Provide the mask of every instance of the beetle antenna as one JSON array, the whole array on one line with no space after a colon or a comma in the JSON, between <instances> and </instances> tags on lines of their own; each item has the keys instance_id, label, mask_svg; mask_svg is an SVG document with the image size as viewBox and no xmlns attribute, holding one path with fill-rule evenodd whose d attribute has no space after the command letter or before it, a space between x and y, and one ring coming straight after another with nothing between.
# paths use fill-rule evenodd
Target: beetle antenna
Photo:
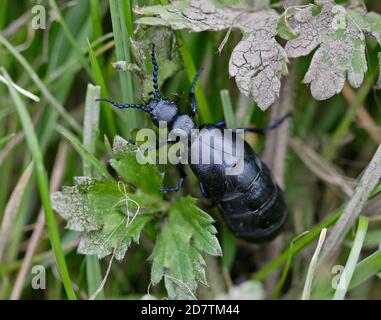
<instances>
[{"instance_id":1,"label":"beetle antenna","mask_svg":"<svg viewBox=\"0 0 381 320\"><path fill-rule=\"evenodd\" d=\"M107 102L111 104L115 107L119 109L124 109L131 108L140 110L144 112L148 112L150 111L145 104L119 104L118 102L105 98L98 98L100 99L96 99L96 101L102 101Z\"/></svg>"},{"instance_id":2,"label":"beetle antenna","mask_svg":"<svg viewBox=\"0 0 381 320\"><path fill-rule=\"evenodd\" d=\"M154 69L153 74L153 83L154 93L153 91L154 98L159 99L161 98L158 88L159 87L158 82L158 73L159 67L156 59L155 50L155 44L152 44L151 49L151 58Z\"/></svg>"},{"instance_id":3,"label":"beetle antenna","mask_svg":"<svg viewBox=\"0 0 381 320\"><path fill-rule=\"evenodd\" d=\"M190 94L194 94L196 85L199 78L201 74L202 69L200 67L197 71L197 72L191 84Z\"/></svg>"}]
</instances>

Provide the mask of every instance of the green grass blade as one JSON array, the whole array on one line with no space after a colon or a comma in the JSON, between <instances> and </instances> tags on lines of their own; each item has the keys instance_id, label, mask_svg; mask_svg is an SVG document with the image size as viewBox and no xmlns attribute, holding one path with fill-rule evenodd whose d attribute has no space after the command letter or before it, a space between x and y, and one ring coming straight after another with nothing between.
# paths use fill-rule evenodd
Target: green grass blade
<instances>
[{"instance_id":1,"label":"green grass blade","mask_svg":"<svg viewBox=\"0 0 381 320\"><path fill-rule=\"evenodd\" d=\"M100 9L99 0L90 0L90 9L92 24L92 34L93 38L91 39L95 40L99 38L103 35L101 18L100 13Z\"/></svg>"},{"instance_id":2,"label":"green grass blade","mask_svg":"<svg viewBox=\"0 0 381 320\"><path fill-rule=\"evenodd\" d=\"M56 0L49 0L50 7L51 7L56 17L58 22L60 25L65 36L69 42L73 49L77 59L80 61L83 67L88 73L91 77L91 72L86 60L82 54L82 50L80 44L77 43L77 41L69 29L55 1Z\"/></svg>"},{"instance_id":3,"label":"green grass blade","mask_svg":"<svg viewBox=\"0 0 381 320\"><path fill-rule=\"evenodd\" d=\"M51 206L50 199L49 186L47 174L44 167L43 158L32 122L24 104L16 90L11 84L11 80L6 70L2 68L1 70L4 76L8 81L8 85L9 91L15 105L24 130L28 146L33 156L33 158L37 180L41 201L43 205L51 243L55 256L57 264L64 286L68 299L76 299L65 260L62 249L57 222L56 222L54 213Z\"/></svg>"},{"instance_id":4,"label":"green grass blade","mask_svg":"<svg viewBox=\"0 0 381 320\"><path fill-rule=\"evenodd\" d=\"M91 296L96 292L101 284L102 281L102 277L100 264L98 258L95 256L86 256L86 274L88 289L88 295ZM105 298L104 293L104 289L100 290L95 299L98 300L104 300Z\"/></svg>"},{"instance_id":5,"label":"green grass blade","mask_svg":"<svg viewBox=\"0 0 381 320\"><path fill-rule=\"evenodd\" d=\"M126 23L127 31L130 37L133 35L133 21L132 4L132 0L125 0L124 2L124 6Z\"/></svg>"},{"instance_id":6,"label":"green grass blade","mask_svg":"<svg viewBox=\"0 0 381 320\"><path fill-rule=\"evenodd\" d=\"M256 273L252 277L253 280L257 280L259 281L265 278L273 271L281 265L286 262L290 254L294 255L299 252L313 242L320 234L323 228L327 228L333 225L339 218L343 211L341 208L340 210L333 214L327 219L323 222L312 228L309 233L299 240L295 242L295 244L291 247L286 250L275 259L266 265Z\"/></svg>"},{"instance_id":7,"label":"green grass blade","mask_svg":"<svg viewBox=\"0 0 381 320\"><path fill-rule=\"evenodd\" d=\"M356 265L359 258L367 230L368 226L368 218L360 215L359 219L358 226L355 238L349 257L345 266L345 268L340 277L340 281L333 298L335 300L343 300L348 290L349 285L351 281Z\"/></svg>"},{"instance_id":8,"label":"green grass blade","mask_svg":"<svg viewBox=\"0 0 381 320\"><path fill-rule=\"evenodd\" d=\"M7 21L6 17L8 10L9 0L4 0L0 1L0 30L2 30L4 28L5 24Z\"/></svg>"},{"instance_id":9,"label":"green grass blade","mask_svg":"<svg viewBox=\"0 0 381 320\"><path fill-rule=\"evenodd\" d=\"M380 249L357 264L355 269L349 286L349 290L354 288L360 285L376 274L381 271L381 249Z\"/></svg>"},{"instance_id":10,"label":"green grass blade","mask_svg":"<svg viewBox=\"0 0 381 320\"><path fill-rule=\"evenodd\" d=\"M281 275L276 287L271 295L271 299L276 299L280 296L281 292L282 289L286 281L289 270L290 269L293 258L292 250L289 251L289 255L288 257ZM292 239L291 243L290 244L290 249L293 247L295 242L296 242L310 232L306 231Z\"/></svg>"},{"instance_id":11,"label":"green grass blade","mask_svg":"<svg viewBox=\"0 0 381 320\"><path fill-rule=\"evenodd\" d=\"M99 122L99 102L95 101L98 97L99 99L101 90L99 86L94 86L88 83L86 98L84 120L83 141L83 145L89 152L94 153L96 144ZM92 176L91 167L91 163L86 156L83 160L83 172L85 176Z\"/></svg>"},{"instance_id":12,"label":"green grass blade","mask_svg":"<svg viewBox=\"0 0 381 320\"><path fill-rule=\"evenodd\" d=\"M110 179L114 179L113 178L104 165L85 147L83 145L73 134L63 127L62 126L58 126L57 130L71 143L76 150L82 157L84 161L88 161L94 168L98 173Z\"/></svg>"},{"instance_id":13,"label":"green grass blade","mask_svg":"<svg viewBox=\"0 0 381 320\"><path fill-rule=\"evenodd\" d=\"M8 50L21 65L35 83L36 85L47 100L60 114L67 123L74 129L79 132L81 131L81 127L78 123L64 108L50 92L44 84L28 62L12 45L8 40L3 37L0 32L0 44L7 48Z\"/></svg>"},{"instance_id":14,"label":"green grass blade","mask_svg":"<svg viewBox=\"0 0 381 320\"><path fill-rule=\"evenodd\" d=\"M236 256L237 246L237 242L235 237L231 232L226 225L222 225L221 236L221 245L223 254L222 257L222 263L226 270L230 270L234 262Z\"/></svg>"},{"instance_id":15,"label":"green grass blade","mask_svg":"<svg viewBox=\"0 0 381 320\"><path fill-rule=\"evenodd\" d=\"M89 41L88 42L88 48L91 65L93 76L97 85L101 86L101 96L106 98L110 96L104 79L103 74L96 56ZM112 138L116 135L116 130L114 118L112 109L109 104L101 103L102 108L101 111L105 116L106 120L107 130Z\"/></svg>"},{"instance_id":16,"label":"green grass blade","mask_svg":"<svg viewBox=\"0 0 381 320\"><path fill-rule=\"evenodd\" d=\"M10 133L12 134L7 135L4 137L0 138L0 151L3 145L4 145L15 136L15 133Z\"/></svg>"},{"instance_id":17,"label":"green grass blade","mask_svg":"<svg viewBox=\"0 0 381 320\"><path fill-rule=\"evenodd\" d=\"M90 152L94 154L96 144L99 122L99 103L94 100L99 97L101 90L99 86L95 86L88 84L85 107L83 145ZM88 290L88 295L91 296L99 287L102 281L101 269L99 261L96 256L86 256L86 271ZM91 163L86 156L83 159L83 172L85 176L92 176L92 171ZM103 289L97 294L97 299L104 299L104 294Z\"/></svg>"},{"instance_id":18,"label":"green grass blade","mask_svg":"<svg viewBox=\"0 0 381 320\"><path fill-rule=\"evenodd\" d=\"M129 47L129 36L126 25L125 12L125 1L115 0L109 0L113 30L114 35L117 60L131 62ZM134 99L133 82L133 77L130 71L125 72L119 72L119 75L121 84L123 101L126 103L133 103ZM132 112L125 116L125 120L128 128L131 129L137 126L137 117L135 112Z\"/></svg>"},{"instance_id":19,"label":"green grass blade","mask_svg":"<svg viewBox=\"0 0 381 320\"><path fill-rule=\"evenodd\" d=\"M177 35L177 39L184 63L188 78L191 84L197 72L194 62L190 53L180 32L178 30ZM199 81L198 81L196 85L195 92L196 97L198 106L198 112L201 118L201 121L204 122L209 123L213 121L213 118L206 97L202 88Z\"/></svg>"},{"instance_id":20,"label":"green grass blade","mask_svg":"<svg viewBox=\"0 0 381 320\"><path fill-rule=\"evenodd\" d=\"M226 125L226 127L231 129L236 128L235 118L232 104L229 92L229 91L225 89L220 91L220 94L223 108Z\"/></svg>"}]
</instances>

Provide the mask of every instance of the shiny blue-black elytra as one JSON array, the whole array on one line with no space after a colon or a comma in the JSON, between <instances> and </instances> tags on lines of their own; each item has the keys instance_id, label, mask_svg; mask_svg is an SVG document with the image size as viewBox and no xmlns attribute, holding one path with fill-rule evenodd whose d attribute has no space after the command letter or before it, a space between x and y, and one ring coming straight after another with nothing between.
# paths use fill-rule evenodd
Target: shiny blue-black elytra
<instances>
[{"instance_id":1,"label":"shiny blue-black elytra","mask_svg":"<svg viewBox=\"0 0 381 320\"><path fill-rule=\"evenodd\" d=\"M236 132L237 129L233 129L229 142L236 155L243 154L240 160L243 165L243 171L237 175L227 175L225 169L234 167L237 163L231 163L224 160L220 163L200 164L193 164L189 161L191 169L199 181L202 194L212 200L218 207L226 224L236 237L252 242L263 242L271 240L279 234L285 223L287 216L287 208L283 192L277 184L268 168L244 140L242 144L236 143L241 139ZM172 101L162 98L159 91L158 79L159 69L155 55L154 46L152 45L151 57L153 66L153 96L147 104L121 104L108 99L97 99L101 101L107 101L117 108L121 109L134 108L149 114L153 123L158 126L160 121L167 121L168 131L181 129L188 136L188 151L185 156L189 159L196 153L205 152L205 144L200 148L195 142L203 141L204 135L209 135L219 131L212 143L206 146L210 155L214 153L216 145L227 142L223 122L214 125L205 124L198 127L193 119L197 110L197 105L195 95L195 86L200 73L199 71L192 82L189 96L191 106L189 114L181 114L177 105ZM287 114L275 123L264 129L252 128L244 128L240 130L249 132L264 133L280 125L290 114ZM186 176L183 167L179 165L181 177L177 186L173 188L162 188L162 192L175 192L182 188ZM192 129L203 129L195 136L190 134ZM239 154L239 148L243 148Z\"/></svg>"}]
</instances>

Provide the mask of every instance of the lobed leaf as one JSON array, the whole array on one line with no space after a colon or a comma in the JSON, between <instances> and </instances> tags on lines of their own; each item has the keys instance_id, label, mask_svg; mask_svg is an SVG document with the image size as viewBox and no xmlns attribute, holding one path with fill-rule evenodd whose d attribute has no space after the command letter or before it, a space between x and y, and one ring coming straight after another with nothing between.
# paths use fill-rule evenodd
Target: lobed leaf
<instances>
[{"instance_id":1,"label":"lobed leaf","mask_svg":"<svg viewBox=\"0 0 381 320\"><path fill-rule=\"evenodd\" d=\"M160 5L144 7L139 7L135 8L135 13L147 16L155 16L153 17L144 17L135 21L135 22L140 24L157 25L170 26L174 29L186 29L195 32L200 32L210 30L216 31L223 30L231 26L232 22L239 12L236 12L225 7L218 2L213 0L202 1L198 0L192 0L188 1L174 1L170 4L165 6Z\"/></svg>"},{"instance_id":2,"label":"lobed leaf","mask_svg":"<svg viewBox=\"0 0 381 320\"><path fill-rule=\"evenodd\" d=\"M68 222L66 227L71 230L83 232L84 233L78 248L78 253L89 255L96 255L100 259L110 254L115 249L115 257L119 260L123 258L125 253L132 241L138 242L140 234L145 225L152 219L153 213L162 210L160 199L156 196L150 196L144 195L140 192L134 193L130 193L126 186L120 182L118 183L103 179L94 179L87 177L76 177L74 187L64 187L62 192L56 192L51 195L53 207Z\"/></svg>"},{"instance_id":3,"label":"lobed leaf","mask_svg":"<svg viewBox=\"0 0 381 320\"><path fill-rule=\"evenodd\" d=\"M364 15L364 12L353 10L348 10L348 14L355 24L362 29L365 33L374 37L381 46L381 15L374 12L370 12ZM376 89L381 89L381 53L379 53L378 56L380 68L379 69L380 74L376 85Z\"/></svg>"},{"instance_id":4,"label":"lobed leaf","mask_svg":"<svg viewBox=\"0 0 381 320\"><path fill-rule=\"evenodd\" d=\"M151 279L153 284L157 284L164 277L165 285L170 299L192 299L199 283L207 284L204 270L205 266L205 262L202 256L203 252L215 256L221 255L221 250L216 235L217 231L213 225L213 219L207 214L195 206L195 200L190 197L178 199L169 210L168 219L164 226L157 240L152 256L153 262L151 274Z\"/></svg>"},{"instance_id":5,"label":"lobed leaf","mask_svg":"<svg viewBox=\"0 0 381 320\"><path fill-rule=\"evenodd\" d=\"M155 43L155 50L156 58L160 67L159 86L160 86L169 78L173 76L176 72L180 70L181 62L181 57L179 49L176 45L176 38L175 34L171 29L162 27L154 27L144 26L136 31L134 40L131 39L131 47L135 60L139 67L139 71L137 72L142 84L142 99L149 99L152 91L152 78L153 66L151 62L151 44Z\"/></svg>"},{"instance_id":6,"label":"lobed leaf","mask_svg":"<svg viewBox=\"0 0 381 320\"><path fill-rule=\"evenodd\" d=\"M161 186L162 185L163 175L160 174L155 165L147 163L148 164L142 164L138 162L138 153L142 152L136 145L129 143L118 135L114 140L113 150L114 152L114 158L110 162L111 165L123 179L125 182L134 184L144 192L149 193L158 193Z\"/></svg>"},{"instance_id":7,"label":"lobed leaf","mask_svg":"<svg viewBox=\"0 0 381 320\"><path fill-rule=\"evenodd\" d=\"M285 49L289 58L294 58L307 55L317 48L308 71L304 79L305 83L310 84L313 97L318 100L322 100L327 99L342 91L346 78L353 87L357 88L362 84L367 68L367 63L365 53L365 37L363 33L352 19L348 19L347 11L344 7L325 1L314 1L318 4L321 4L320 10L316 13L316 5L310 5L304 9L295 11L289 22L295 32L299 34L297 38L287 42Z\"/></svg>"},{"instance_id":8,"label":"lobed leaf","mask_svg":"<svg viewBox=\"0 0 381 320\"><path fill-rule=\"evenodd\" d=\"M89 177L76 177L74 186L63 188L61 192L56 192L51 195L53 207L67 222L67 229L84 233L78 248L79 253L89 255L96 255L100 259L110 254L115 250L115 258L121 261L132 241L138 242L140 234L145 226L153 218L153 213L166 210L167 206L158 191L162 181L162 177L153 165L142 165L138 163L136 154L138 150L136 146L130 144L120 137L116 137L113 145L115 158L111 160L111 164L124 181L117 181L102 179L93 179Z\"/></svg>"},{"instance_id":9,"label":"lobed leaf","mask_svg":"<svg viewBox=\"0 0 381 320\"><path fill-rule=\"evenodd\" d=\"M282 47L276 42L274 38L268 39L256 38L256 36L250 33L245 33L243 38L234 49L229 64L229 71L230 75L235 77L237 85L241 92L246 95L251 95L262 110L266 110L278 98L281 85L281 76L287 74L287 65L288 59Z\"/></svg>"},{"instance_id":10,"label":"lobed leaf","mask_svg":"<svg viewBox=\"0 0 381 320\"><path fill-rule=\"evenodd\" d=\"M199 32L208 30L217 31L233 28L241 30L243 34L242 40L233 51L229 65L229 72L231 76L235 77L238 88L246 95L251 95L257 103L259 107L265 110L278 98L280 87L280 78L287 73L287 57L283 49L275 40L276 33L279 16L275 10L252 11L250 7L241 5L237 6L227 6L215 0L202 1L198 0L189 1L175 1L169 5L161 6L140 7L135 9L135 12L146 16L135 21L141 24L170 26L174 29L185 29L195 32Z\"/></svg>"}]
</instances>

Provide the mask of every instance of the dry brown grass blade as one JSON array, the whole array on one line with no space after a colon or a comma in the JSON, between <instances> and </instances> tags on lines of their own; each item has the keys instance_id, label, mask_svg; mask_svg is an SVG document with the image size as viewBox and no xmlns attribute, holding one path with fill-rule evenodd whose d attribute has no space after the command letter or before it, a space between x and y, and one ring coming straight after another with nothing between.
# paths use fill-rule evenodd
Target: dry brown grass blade
<instances>
[{"instance_id":1,"label":"dry brown grass blade","mask_svg":"<svg viewBox=\"0 0 381 320\"><path fill-rule=\"evenodd\" d=\"M17 214L22 198L25 189L28 183L32 173L33 169L33 162L31 162L25 170L14 189L10 197L6 207L0 229L0 262L4 255L6 245L8 241L14 220L16 219Z\"/></svg>"},{"instance_id":2,"label":"dry brown grass blade","mask_svg":"<svg viewBox=\"0 0 381 320\"><path fill-rule=\"evenodd\" d=\"M353 195L346 205L344 209L343 213L331 231L324 247L323 246L322 255L325 261L334 255L345 236L356 220L364 208L371 192L380 180L381 176L381 143L377 149L373 157L365 171L360 178Z\"/></svg>"},{"instance_id":3,"label":"dry brown grass blade","mask_svg":"<svg viewBox=\"0 0 381 320\"><path fill-rule=\"evenodd\" d=\"M269 166L278 184L284 189L284 184L285 164L289 135L291 118L290 118L275 130L270 131L266 136L265 149L263 157L264 162ZM294 89L296 73L296 62L292 61L289 67L290 73L287 77L283 79L279 99L272 107L270 123L275 121L291 110L291 107L294 103ZM281 251L284 245L282 236L281 235L266 247L264 255L266 259L260 263L266 263L266 261L272 261ZM275 272L265 280L265 287L267 294L270 294L276 286L278 279L279 272Z\"/></svg>"},{"instance_id":4,"label":"dry brown grass blade","mask_svg":"<svg viewBox=\"0 0 381 320\"><path fill-rule=\"evenodd\" d=\"M266 136L265 149L263 157L264 162L268 165L274 175L275 179L282 188L284 187L284 182L285 162L288 143L290 124L290 118L275 130L270 131ZM280 94L280 97L276 103L271 107L271 114L270 123L276 121L290 111L293 104L294 96L294 91L293 91L295 79L294 71L295 67L295 61L290 66L290 75L283 81Z\"/></svg>"},{"instance_id":5,"label":"dry brown grass blade","mask_svg":"<svg viewBox=\"0 0 381 320\"><path fill-rule=\"evenodd\" d=\"M36 224L28 245L22 264L17 276L11 295L10 300L17 300L20 298L25 280L29 269L31 265L33 256L40 242L41 237L44 230L45 224L45 218L44 213L42 207L39 212ZM62 182L67 155L68 147L66 143L61 143L58 150L55 163L53 167L54 169L50 181L50 187L52 192L58 190Z\"/></svg>"},{"instance_id":6,"label":"dry brown grass blade","mask_svg":"<svg viewBox=\"0 0 381 320\"><path fill-rule=\"evenodd\" d=\"M300 140L301 139L294 138L289 138L289 144L298 156L303 162L309 170L322 180L332 185L339 187L346 195L351 196L353 193L353 189L356 184L354 180L344 176L338 172L329 162L322 157L317 154L314 150Z\"/></svg>"},{"instance_id":7,"label":"dry brown grass blade","mask_svg":"<svg viewBox=\"0 0 381 320\"><path fill-rule=\"evenodd\" d=\"M0 166L1 166L11 151L23 141L25 136L24 131L20 131L20 132L13 136L13 137L5 146L1 151L0 154ZM32 122L34 126L37 124L40 118L41 114L41 108L32 119Z\"/></svg>"}]
</instances>

